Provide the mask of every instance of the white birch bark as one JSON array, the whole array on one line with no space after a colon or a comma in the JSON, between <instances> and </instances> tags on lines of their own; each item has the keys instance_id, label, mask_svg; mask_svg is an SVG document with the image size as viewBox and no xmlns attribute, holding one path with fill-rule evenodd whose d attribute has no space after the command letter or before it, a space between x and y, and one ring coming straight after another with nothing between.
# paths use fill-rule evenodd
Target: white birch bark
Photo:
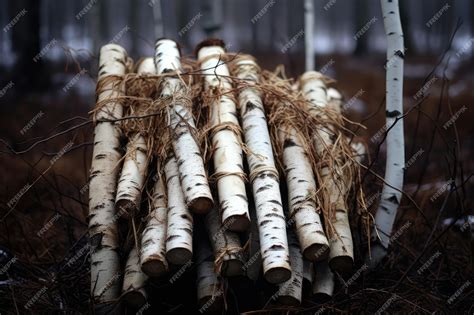
<instances>
[{"instance_id":1,"label":"white birch bark","mask_svg":"<svg viewBox=\"0 0 474 315\"><path fill-rule=\"evenodd\" d=\"M294 218L296 231L303 256L310 261L318 261L326 258L329 250L328 243L321 221L320 215L317 213L314 198L316 191L316 185L312 169L298 132L292 127L280 130L279 134L280 140L283 145L283 160L288 190L288 196L290 213L290 217Z\"/></svg>"},{"instance_id":2,"label":"white birch bark","mask_svg":"<svg viewBox=\"0 0 474 315\"><path fill-rule=\"evenodd\" d=\"M114 205L118 171L117 165L121 157L119 137L121 133L118 123L99 121L103 119L117 119L122 117L123 111L121 102L113 101L105 104L97 113L97 123L94 130L94 145L90 175L89 198L89 234L91 246L91 289L94 302L99 304L111 302L118 298L120 290L120 281L115 280L121 273L118 251L118 239ZM123 48L117 45L111 44L102 47L100 52L99 67L99 80L115 75L122 76L126 73L127 53ZM108 82L97 96L99 102L109 99L114 99L124 94L123 88Z\"/></svg>"},{"instance_id":3,"label":"white birch bark","mask_svg":"<svg viewBox=\"0 0 474 315\"><path fill-rule=\"evenodd\" d=\"M283 211L279 183L278 173L275 166L275 161L260 91L255 87L249 86L239 90L238 100L240 107L240 113L246 144L251 152L247 157L256 209L260 244L260 250L262 255L264 275L267 280L272 283L280 283L290 278L291 270L289 263L289 254L286 233L286 221ZM248 83L256 84L260 81L257 63L250 57L241 57L236 63L236 76Z\"/></svg>"},{"instance_id":4,"label":"white birch bark","mask_svg":"<svg viewBox=\"0 0 474 315\"><path fill-rule=\"evenodd\" d=\"M347 273L352 269L353 261L353 244L348 213L348 208L345 201L351 185L351 183L346 183L341 170L335 165L335 169L331 169L327 166L322 167L320 176L322 185L326 188L330 198L329 203L332 208L330 212L334 212L333 216L326 218L333 228L329 230L334 232L329 237L330 252L329 253L329 263L332 269L343 273ZM301 90L307 102L310 114L317 116L324 117L325 113L320 110L327 106L327 90L320 73L312 71L305 73L301 78ZM331 126L326 127L321 127L316 130L316 134L313 140L320 156L326 156L332 153L332 144L331 135L334 135L335 131Z\"/></svg>"},{"instance_id":5,"label":"white birch bark","mask_svg":"<svg viewBox=\"0 0 474 315\"><path fill-rule=\"evenodd\" d=\"M198 59L201 63L201 68L205 81L205 87L206 91L213 91L220 94L211 105L211 124L214 129L212 137L214 169L217 180L218 192L223 225L228 226L229 230L236 231L243 231L248 228L250 221L248 209L248 200L246 195L243 165L243 155L240 136L230 129L224 126L233 126L236 130L239 126L236 105L231 95L232 87L230 80L228 79L229 73L227 65L223 62L222 57L225 53L224 48L219 46L204 46L199 49L198 54Z\"/></svg>"},{"instance_id":6,"label":"white birch bark","mask_svg":"<svg viewBox=\"0 0 474 315\"><path fill-rule=\"evenodd\" d=\"M223 294L221 289L222 285L221 281L214 268L214 258L208 239L204 236L199 238L199 240L196 244L197 258L196 256L197 266L197 298L199 307L203 309L203 312L221 308L223 303ZM209 305L205 311L204 309L205 305Z\"/></svg>"},{"instance_id":7,"label":"white birch bark","mask_svg":"<svg viewBox=\"0 0 474 315\"><path fill-rule=\"evenodd\" d=\"M403 180L405 160L404 147L404 141L403 112L403 87L404 47L403 33L400 19L399 6L399 0L381 0L382 11L384 19L384 26L387 39L387 58L390 62L390 66L386 69L386 120L387 134L386 138L387 146L387 154L384 181L380 202L375 217L375 227L376 231L372 232L374 237L379 237L379 242L371 245L371 265L375 266L386 254L398 208L402 199ZM400 119L395 124L396 119Z\"/></svg>"},{"instance_id":8,"label":"white birch bark","mask_svg":"<svg viewBox=\"0 0 474 315\"><path fill-rule=\"evenodd\" d=\"M314 60L314 5L313 0L304 0L304 19L305 27L304 25L305 47L305 65L306 71L311 71L315 69Z\"/></svg>"},{"instance_id":9,"label":"white birch bark","mask_svg":"<svg viewBox=\"0 0 474 315\"><path fill-rule=\"evenodd\" d=\"M333 273L329 267L327 260L326 260L314 263L314 268L315 272L314 273L313 290L312 292L316 299L320 300L324 300L328 299L333 296L335 282Z\"/></svg>"},{"instance_id":10,"label":"white birch bark","mask_svg":"<svg viewBox=\"0 0 474 315\"><path fill-rule=\"evenodd\" d=\"M142 190L144 186L148 165L147 152L148 150L145 138L137 132L136 134L131 135L127 144L126 154L118 184L115 206L120 218L128 218L135 213L139 211L141 199ZM137 72L140 75L151 74L155 74L155 68L152 57L143 60L139 66Z\"/></svg>"},{"instance_id":11,"label":"white birch bark","mask_svg":"<svg viewBox=\"0 0 474 315\"><path fill-rule=\"evenodd\" d=\"M194 119L192 115L191 102L188 104L183 103L182 99L178 98L171 103L169 110L170 124L173 134L172 144L174 153L176 157L180 176L179 176L185 198L186 204L191 211L198 213L206 213L210 211L214 204L207 177L202 156L199 145L193 136L196 129ZM156 44L156 51L155 60L159 75L171 71L181 71L180 54L177 44L173 41L168 39L161 39ZM189 88L178 77L165 77L162 86L161 97L166 98L179 95L188 96L190 92Z\"/></svg>"},{"instance_id":12,"label":"white birch bark","mask_svg":"<svg viewBox=\"0 0 474 315\"><path fill-rule=\"evenodd\" d=\"M160 176L155 183L152 198L152 208L147 218L147 224L142 234L141 245L141 256L140 258L142 271L151 277L158 277L167 271L168 265L165 256L166 253L167 205L164 182Z\"/></svg>"},{"instance_id":13,"label":"white birch bark","mask_svg":"<svg viewBox=\"0 0 474 315\"><path fill-rule=\"evenodd\" d=\"M165 165L165 169L167 188L168 205L167 228L166 251L166 257L169 262L176 265L182 265L188 262L192 257L193 218L186 206L182 190L179 179L178 167L174 155L170 154Z\"/></svg>"},{"instance_id":14,"label":"white birch bark","mask_svg":"<svg viewBox=\"0 0 474 315\"><path fill-rule=\"evenodd\" d=\"M148 278L146 274L143 273L140 267L139 255L137 249L134 247L129 254L129 256L126 263L122 289L122 297L126 303L135 307L139 307L145 304L147 297L147 293L145 289L145 284Z\"/></svg>"},{"instance_id":15,"label":"white birch bark","mask_svg":"<svg viewBox=\"0 0 474 315\"><path fill-rule=\"evenodd\" d=\"M330 87L328 88L327 89L327 95L328 107L329 107L335 110L340 113L341 113L342 109L342 101L343 99L341 94L334 88Z\"/></svg>"},{"instance_id":16,"label":"white birch bark","mask_svg":"<svg viewBox=\"0 0 474 315\"><path fill-rule=\"evenodd\" d=\"M303 278L304 268L303 257L296 237L291 229L288 229L288 238L290 257L292 271L290 279L284 282L279 284L278 297L278 302L285 305L299 305L302 300Z\"/></svg>"},{"instance_id":17,"label":"white birch bark","mask_svg":"<svg viewBox=\"0 0 474 315\"><path fill-rule=\"evenodd\" d=\"M218 274L225 277L241 275L243 271L243 251L240 242L239 236L234 232L227 230L226 227L221 225L221 221L218 209L213 209L206 215L205 222L206 227L213 250L215 258L215 268Z\"/></svg>"}]
</instances>

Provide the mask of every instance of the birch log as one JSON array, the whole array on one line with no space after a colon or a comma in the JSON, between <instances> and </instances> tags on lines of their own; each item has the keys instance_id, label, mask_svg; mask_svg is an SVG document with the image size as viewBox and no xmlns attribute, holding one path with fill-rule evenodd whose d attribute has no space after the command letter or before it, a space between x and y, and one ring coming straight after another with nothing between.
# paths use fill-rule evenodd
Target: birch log
<instances>
[{"instance_id":1,"label":"birch log","mask_svg":"<svg viewBox=\"0 0 474 315\"><path fill-rule=\"evenodd\" d=\"M247 250L247 254L246 256L247 260L244 265L243 268L248 278L255 282L258 280L260 273L262 269L262 257L260 247L261 247L259 239L259 229L256 211L255 207L249 206L249 210L251 221L251 225L249 233Z\"/></svg>"},{"instance_id":2,"label":"birch log","mask_svg":"<svg viewBox=\"0 0 474 315\"><path fill-rule=\"evenodd\" d=\"M122 290L123 292L122 297L125 301L128 304L138 308L146 303L147 295L144 287L146 282L148 278L142 271L140 267L139 255L137 249L134 247L129 254L126 264Z\"/></svg>"},{"instance_id":3,"label":"birch log","mask_svg":"<svg viewBox=\"0 0 474 315\"><path fill-rule=\"evenodd\" d=\"M142 190L144 186L148 166L147 151L148 151L146 141L144 137L138 133L131 135L127 146L125 158L118 183L116 201L115 203L116 211L121 218L128 218L139 210L140 206ZM155 74L155 66L153 62L153 58L145 58L140 64L137 71L138 75Z\"/></svg>"},{"instance_id":4,"label":"birch log","mask_svg":"<svg viewBox=\"0 0 474 315\"><path fill-rule=\"evenodd\" d=\"M221 225L220 215L218 209L212 209L206 216L205 222L210 241L213 248L215 259L215 268L218 274L227 277L241 275L243 271L243 250L241 246L239 236L234 232L227 230L226 227Z\"/></svg>"},{"instance_id":5,"label":"birch log","mask_svg":"<svg viewBox=\"0 0 474 315\"><path fill-rule=\"evenodd\" d=\"M327 260L326 260L314 263L314 269L313 294L316 300L326 300L333 296L335 282L334 281L334 275L329 266Z\"/></svg>"},{"instance_id":6,"label":"birch log","mask_svg":"<svg viewBox=\"0 0 474 315\"><path fill-rule=\"evenodd\" d=\"M162 85L161 98L173 98L169 108L170 126L173 136L172 140L173 150L177 160L179 173L179 178L182 186L186 204L189 209L197 213L206 213L212 208L214 204L208 181L200 148L193 135L196 129L191 106L192 102L189 98L190 92L190 88L184 84L181 78L168 76L164 78ZM167 39L159 39L156 44L156 51L155 60L158 74L163 74L169 72L181 72L180 53L177 45L174 41Z\"/></svg>"},{"instance_id":7,"label":"birch log","mask_svg":"<svg viewBox=\"0 0 474 315\"><path fill-rule=\"evenodd\" d=\"M260 91L254 86L260 82L260 70L253 58L249 56L242 56L236 62L235 73L238 78L250 85L240 89L238 97L240 112L245 139L245 143L251 152L247 157L256 209L260 244L260 250L262 255L264 275L267 281L274 283L280 283L287 280L291 274L289 259L288 245L286 237L286 223L283 211L279 183L278 173L275 166L275 161Z\"/></svg>"},{"instance_id":8,"label":"birch log","mask_svg":"<svg viewBox=\"0 0 474 315\"><path fill-rule=\"evenodd\" d=\"M297 131L290 126L285 129L281 129L279 133L280 140L283 145L283 158L284 168L288 189L288 196L290 213L290 217L294 219L296 231L303 256L310 261L318 261L326 258L329 250L328 243L322 224L320 216L316 210L314 195L316 192L316 185L313 173L308 156L303 146L303 143Z\"/></svg>"},{"instance_id":9,"label":"birch log","mask_svg":"<svg viewBox=\"0 0 474 315\"><path fill-rule=\"evenodd\" d=\"M322 165L320 177L322 182L319 184L327 190L329 197L329 207L333 208L326 212L332 214L327 219L328 225L331 225L329 239L330 250L329 257L329 263L332 269L344 274L348 273L352 269L353 261L353 244L346 201L347 195L351 186L351 182L346 182L341 170L339 168L336 162L331 170L327 164L326 166L327 161L321 160ZM324 117L324 112L320 110L327 106L327 97L325 84L322 80L322 75L317 72L311 71L305 73L301 78L301 89L304 96L307 101L309 111L311 115ZM319 126L317 130L314 139L315 145L319 156L324 159L332 158L337 159L333 154L331 136L335 134L335 130L329 126Z\"/></svg>"},{"instance_id":10,"label":"birch log","mask_svg":"<svg viewBox=\"0 0 474 315\"><path fill-rule=\"evenodd\" d=\"M215 45L214 41L202 42L198 48L198 59L205 82L205 90L211 93L218 94L210 106L211 110L212 142L213 150L214 174L216 178L220 205L219 207L222 212L222 223L232 231L243 231L248 228L250 221L248 209L248 202L246 194L243 165L243 155L240 136L237 131L239 127L236 105L232 96L232 87L229 77L229 70L223 59L225 52L223 47Z\"/></svg>"},{"instance_id":11,"label":"birch log","mask_svg":"<svg viewBox=\"0 0 474 315\"><path fill-rule=\"evenodd\" d=\"M165 187L162 178L160 176L155 183L152 196L152 208L147 218L147 224L142 234L141 245L141 256L140 258L142 271L151 277L157 277L163 274L169 268L165 257L166 251L167 207L166 209L167 203L165 193Z\"/></svg>"},{"instance_id":12,"label":"birch log","mask_svg":"<svg viewBox=\"0 0 474 315\"><path fill-rule=\"evenodd\" d=\"M341 113L342 109L342 95L334 88L331 87L327 88L327 98L328 106L333 109L340 113Z\"/></svg>"},{"instance_id":13,"label":"birch log","mask_svg":"<svg viewBox=\"0 0 474 315\"><path fill-rule=\"evenodd\" d=\"M89 198L89 233L91 245L91 289L94 302L98 304L107 304L117 299L120 291L120 281L116 281L121 272L118 251L118 239L114 205L118 171L117 165L121 159L120 143L119 139L121 132L118 124L99 120L104 119L110 120L122 118L123 111L122 104L116 100L106 103L97 113L97 121L94 131L94 145L90 175ZM127 53L123 48L113 43L102 47L100 52L99 67L99 80L107 80L116 76L122 76L126 73ZM123 95L124 91L122 85L110 81L98 92L97 101L101 102L114 99Z\"/></svg>"},{"instance_id":14,"label":"birch log","mask_svg":"<svg viewBox=\"0 0 474 315\"><path fill-rule=\"evenodd\" d=\"M381 0L382 11L384 19L384 26L387 38L387 61L389 61L386 72L386 103L387 151L385 175L381 198L375 217L375 229L373 232L373 237L379 237L379 242L371 245L371 266L375 266L385 257L387 249L389 245L393 226L402 195L405 160L404 146L403 107L403 90L404 44L403 33L400 19L399 4L399 0Z\"/></svg>"},{"instance_id":15,"label":"birch log","mask_svg":"<svg viewBox=\"0 0 474 315\"><path fill-rule=\"evenodd\" d=\"M214 257L207 237L205 235L200 237L198 242L196 242L196 249L197 253L196 257L197 265L197 293L198 303L201 313L222 308L223 298L222 283L214 268Z\"/></svg>"},{"instance_id":16,"label":"birch log","mask_svg":"<svg viewBox=\"0 0 474 315\"><path fill-rule=\"evenodd\" d=\"M170 154L167 158L165 169L167 188L168 204L167 227L166 250L166 257L169 262L176 265L182 265L188 262L192 257L193 218L186 206L182 190L179 179L178 168L174 155Z\"/></svg>"},{"instance_id":17,"label":"birch log","mask_svg":"<svg viewBox=\"0 0 474 315\"><path fill-rule=\"evenodd\" d=\"M314 263L309 261L305 259L303 259L303 295L306 296L311 296L312 294L312 289L314 277L314 269L313 265Z\"/></svg>"},{"instance_id":18,"label":"birch log","mask_svg":"<svg viewBox=\"0 0 474 315\"><path fill-rule=\"evenodd\" d=\"M291 278L284 282L279 284L278 297L278 302L285 305L299 305L302 299L303 279L304 266L303 265L303 257L296 237L291 229L287 229L290 257L292 271Z\"/></svg>"}]
</instances>

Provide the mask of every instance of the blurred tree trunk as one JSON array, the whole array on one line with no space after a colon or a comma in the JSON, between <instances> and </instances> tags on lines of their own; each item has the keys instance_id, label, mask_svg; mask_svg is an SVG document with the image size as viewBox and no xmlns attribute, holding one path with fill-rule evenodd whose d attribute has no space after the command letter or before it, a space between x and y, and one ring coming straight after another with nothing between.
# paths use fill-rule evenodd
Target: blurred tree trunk
<instances>
[{"instance_id":1,"label":"blurred tree trunk","mask_svg":"<svg viewBox=\"0 0 474 315\"><path fill-rule=\"evenodd\" d=\"M129 5L129 17L131 33L131 46L129 50L130 54L132 58L136 58L139 56L138 45L139 32L138 28L139 24L138 19L139 21L138 10L138 5L134 0L130 0ZM155 6L159 6L161 2L162 1L156 1L154 5Z\"/></svg>"},{"instance_id":2,"label":"blurred tree trunk","mask_svg":"<svg viewBox=\"0 0 474 315\"><path fill-rule=\"evenodd\" d=\"M99 2L99 7L98 7L100 19L99 18L100 24L100 26L98 31L100 32L101 42L104 44L110 41L113 38L109 38L110 36L109 27L109 23L107 7L107 2L103 0Z\"/></svg>"},{"instance_id":3,"label":"blurred tree trunk","mask_svg":"<svg viewBox=\"0 0 474 315\"><path fill-rule=\"evenodd\" d=\"M207 37L216 37L220 30L221 30L223 17L223 7L222 0L203 0L202 5L203 16L203 20L202 25Z\"/></svg>"},{"instance_id":4,"label":"blurred tree trunk","mask_svg":"<svg viewBox=\"0 0 474 315\"><path fill-rule=\"evenodd\" d=\"M13 69L14 70L13 83L17 85L19 90L35 90L47 84L46 75L42 73L43 65L42 58L39 58L36 63L33 59L40 51L40 10L41 0L19 0L9 2L9 10L8 23L12 22L13 19L19 15L17 22L13 24L7 32L11 32L12 46L13 51L17 58L16 62ZM20 16L19 14L24 10L27 12Z\"/></svg>"},{"instance_id":5,"label":"blurred tree trunk","mask_svg":"<svg viewBox=\"0 0 474 315\"><path fill-rule=\"evenodd\" d=\"M355 31L355 35L363 27L367 24L372 17L369 17L369 4L367 0L360 0L355 3L355 26L356 24ZM356 47L354 53L359 56L368 51L368 35L370 35L366 33L356 39Z\"/></svg>"},{"instance_id":6,"label":"blurred tree trunk","mask_svg":"<svg viewBox=\"0 0 474 315\"><path fill-rule=\"evenodd\" d=\"M255 53L258 47L257 44L258 35L257 30L257 25L256 23L252 23L251 28L251 33L252 44L251 42L253 53ZM252 19L254 15L258 12L258 2L253 0L250 0L250 4L248 7L250 10L250 19Z\"/></svg>"},{"instance_id":7,"label":"blurred tree trunk","mask_svg":"<svg viewBox=\"0 0 474 315\"><path fill-rule=\"evenodd\" d=\"M405 34L404 39L405 50L412 52L414 47L413 46L413 39L412 41L413 31L412 24L410 20L410 18L409 11L411 2L400 1L400 16L401 20L402 28Z\"/></svg>"}]
</instances>

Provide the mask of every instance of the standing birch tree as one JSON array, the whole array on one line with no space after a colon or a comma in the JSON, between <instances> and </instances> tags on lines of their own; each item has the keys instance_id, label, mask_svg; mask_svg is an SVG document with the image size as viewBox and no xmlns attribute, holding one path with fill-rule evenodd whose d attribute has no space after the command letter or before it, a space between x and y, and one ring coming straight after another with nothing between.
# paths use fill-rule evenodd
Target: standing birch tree
<instances>
[{"instance_id":1,"label":"standing birch tree","mask_svg":"<svg viewBox=\"0 0 474 315\"><path fill-rule=\"evenodd\" d=\"M387 37L387 58L386 81L386 103L387 153L385 175L381 198L375 217L375 228L372 235L380 240L371 246L371 265L374 266L385 257L390 241L393 226L402 195L403 181L405 160L404 147L403 108L403 80L404 58L404 45L403 32L401 24L398 0L381 0L382 11L383 15L385 32Z\"/></svg>"}]
</instances>

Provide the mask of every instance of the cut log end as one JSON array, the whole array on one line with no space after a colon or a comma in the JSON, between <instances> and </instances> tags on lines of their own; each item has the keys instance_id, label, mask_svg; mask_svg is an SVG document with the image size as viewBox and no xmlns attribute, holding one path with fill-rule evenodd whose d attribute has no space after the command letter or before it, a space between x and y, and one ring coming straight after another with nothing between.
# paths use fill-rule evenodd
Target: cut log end
<instances>
[{"instance_id":1,"label":"cut log end","mask_svg":"<svg viewBox=\"0 0 474 315\"><path fill-rule=\"evenodd\" d=\"M353 265L353 259L352 257L347 255L342 255L344 256L337 256L329 260L329 265L331 270L335 272L339 273L343 275L348 275L352 271Z\"/></svg>"},{"instance_id":2,"label":"cut log end","mask_svg":"<svg viewBox=\"0 0 474 315\"><path fill-rule=\"evenodd\" d=\"M109 302L105 303L97 303L93 305L94 310L94 314L101 315L109 314L113 314L116 312L120 312L120 306L115 302Z\"/></svg>"},{"instance_id":3,"label":"cut log end","mask_svg":"<svg viewBox=\"0 0 474 315\"><path fill-rule=\"evenodd\" d=\"M313 244L309 246L303 251L303 256L308 260L313 262L318 261L326 260L329 254L329 246L326 244Z\"/></svg>"},{"instance_id":4,"label":"cut log end","mask_svg":"<svg viewBox=\"0 0 474 315\"><path fill-rule=\"evenodd\" d=\"M207 197L198 197L190 202L187 207L193 212L197 214L206 214L214 207L214 203L213 200Z\"/></svg>"},{"instance_id":5,"label":"cut log end","mask_svg":"<svg viewBox=\"0 0 474 315\"><path fill-rule=\"evenodd\" d=\"M279 295L277 302L280 304L288 306L298 306L300 305L300 301L296 298L292 296L285 295L281 295L280 297Z\"/></svg>"},{"instance_id":6,"label":"cut log end","mask_svg":"<svg viewBox=\"0 0 474 315\"><path fill-rule=\"evenodd\" d=\"M130 219L133 215L134 213L138 212L138 205L134 202L132 200L121 198L123 199L118 199L115 204L116 216L117 214L118 219L122 220L126 220Z\"/></svg>"},{"instance_id":7,"label":"cut log end","mask_svg":"<svg viewBox=\"0 0 474 315\"><path fill-rule=\"evenodd\" d=\"M320 303L324 303L329 301L332 298L330 294L329 296L327 293L320 292L318 293L313 293L313 299L318 302Z\"/></svg>"},{"instance_id":8,"label":"cut log end","mask_svg":"<svg viewBox=\"0 0 474 315\"><path fill-rule=\"evenodd\" d=\"M194 54L197 56L200 49L204 47L213 46L219 46L223 48L226 46L224 41L220 39L213 38L209 38L199 43L196 47L194 51Z\"/></svg>"},{"instance_id":9,"label":"cut log end","mask_svg":"<svg viewBox=\"0 0 474 315\"><path fill-rule=\"evenodd\" d=\"M142 263L142 267L141 268L144 273L151 277L152 277L156 278L161 276L166 273L167 269L167 267L162 261L156 260L149 260Z\"/></svg>"},{"instance_id":10,"label":"cut log end","mask_svg":"<svg viewBox=\"0 0 474 315\"><path fill-rule=\"evenodd\" d=\"M238 232L242 232L247 231L250 225L250 219L248 215L244 214L245 215L237 215L228 217L227 219L222 222L222 225L226 227L229 231Z\"/></svg>"},{"instance_id":11,"label":"cut log end","mask_svg":"<svg viewBox=\"0 0 474 315\"><path fill-rule=\"evenodd\" d=\"M185 248L174 248L166 252L166 258L171 264L178 265L183 265L185 264L192 259L193 254L189 249Z\"/></svg>"},{"instance_id":12,"label":"cut log end","mask_svg":"<svg viewBox=\"0 0 474 315\"><path fill-rule=\"evenodd\" d=\"M221 275L225 277L232 277L239 276L243 274L243 263L241 260L237 259L233 259L225 261L222 264L221 271Z\"/></svg>"},{"instance_id":13,"label":"cut log end","mask_svg":"<svg viewBox=\"0 0 474 315\"><path fill-rule=\"evenodd\" d=\"M198 302L199 308L203 310L201 313L210 313L222 310L224 306L222 295L217 295L219 296L206 296L198 300ZM214 287L210 290L214 290L215 288Z\"/></svg>"},{"instance_id":14,"label":"cut log end","mask_svg":"<svg viewBox=\"0 0 474 315\"><path fill-rule=\"evenodd\" d=\"M273 284L277 284L282 283L290 279L291 277L291 270L283 267L276 267L267 271L264 275L266 281Z\"/></svg>"},{"instance_id":15,"label":"cut log end","mask_svg":"<svg viewBox=\"0 0 474 315\"><path fill-rule=\"evenodd\" d=\"M145 304L146 302L146 297L139 291L129 291L122 296L122 298L127 304L136 308L138 308Z\"/></svg>"}]
</instances>

